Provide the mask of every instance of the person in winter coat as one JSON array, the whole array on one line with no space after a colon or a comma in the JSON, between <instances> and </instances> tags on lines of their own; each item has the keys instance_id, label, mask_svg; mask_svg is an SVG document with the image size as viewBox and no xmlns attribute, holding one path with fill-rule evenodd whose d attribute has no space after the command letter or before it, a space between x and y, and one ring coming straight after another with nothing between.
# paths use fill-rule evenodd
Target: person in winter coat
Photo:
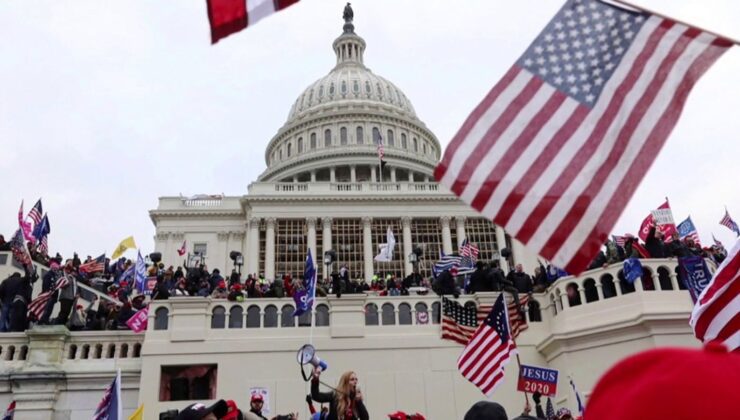
<instances>
[{"instance_id":1,"label":"person in winter coat","mask_svg":"<svg viewBox=\"0 0 740 420\"><path fill-rule=\"evenodd\" d=\"M529 293L533 291L533 283L531 277L525 273L524 273L522 264L517 264L515 267L515 271L510 272L508 276L508 280L511 281L518 292L524 294Z\"/></svg>"},{"instance_id":2,"label":"person in winter coat","mask_svg":"<svg viewBox=\"0 0 740 420\"><path fill-rule=\"evenodd\" d=\"M464 416L464 420L507 420L508 417L504 408L498 403L486 401L479 401L472 406Z\"/></svg>"},{"instance_id":3,"label":"person in winter coat","mask_svg":"<svg viewBox=\"0 0 740 420\"><path fill-rule=\"evenodd\" d=\"M649 254L651 258L663 258L667 257L665 244L663 238L663 232L657 228L654 224L650 229L647 237L645 241L645 247Z\"/></svg>"},{"instance_id":4,"label":"person in winter coat","mask_svg":"<svg viewBox=\"0 0 740 420\"><path fill-rule=\"evenodd\" d=\"M22 278L20 273L15 272L1 283L0 284L0 304L2 308L0 316L0 332L6 332L10 330L10 314L13 301L15 297L22 289L23 278Z\"/></svg>"},{"instance_id":5,"label":"person in winter coat","mask_svg":"<svg viewBox=\"0 0 740 420\"><path fill-rule=\"evenodd\" d=\"M27 309L30 302L32 293L31 276L28 274L22 278L11 304L9 320L9 330L13 332L23 332L28 328Z\"/></svg>"},{"instance_id":6,"label":"person in winter coat","mask_svg":"<svg viewBox=\"0 0 740 420\"><path fill-rule=\"evenodd\" d=\"M59 295L60 310L56 322L57 325L66 325L73 307L73 303L78 294L77 285L77 281L74 275L74 267L72 261L68 260L63 270L63 274L67 280L66 286L61 288Z\"/></svg>"},{"instance_id":7,"label":"person in winter coat","mask_svg":"<svg viewBox=\"0 0 740 420\"><path fill-rule=\"evenodd\" d=\"M42 277L42 293L52 290L55 286L57 281L63 274L59 265L55 260L50 263L50 270ZM48 324L54 306L57 302L59 293L55 292L47 302L43 313L39 321L40 324Z\"/></svg>"},{"instance_id":8,"label":"person in winter coat","mask_svg":"<svg viewBox=\"0 0 740 420\"><path fill-rule=\"evenodd\" d=\"M313 400L322 403L329 403L330 406L327 420L369 420L369 414L365 406L361 390L357 386L358 380L357 376L354 372L350 371L343 373L335 390L325 393L319 392L319 378L321 374L321 367L316 367L313 371L313 378L311 384L311 396Z\"/></svg>"},{"instance_id":9,"label":"person in winter coat","mask_svg":"<svg viewBox=\"0 0 740 420\"><path fill-rule=\"evenodd\" d=\"M228 289L226 287L226 282L222 279L217 285L217 287L216 287L211 295L212 298L220 299L224 299L228 297L229 293Z\"/></svg>"}]
</instances>

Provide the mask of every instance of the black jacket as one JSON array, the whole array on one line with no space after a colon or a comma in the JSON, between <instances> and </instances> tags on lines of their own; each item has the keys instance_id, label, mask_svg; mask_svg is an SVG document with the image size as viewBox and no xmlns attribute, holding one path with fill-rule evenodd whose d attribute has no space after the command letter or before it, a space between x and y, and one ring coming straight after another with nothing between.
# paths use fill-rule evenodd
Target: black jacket
<instances>
[{"instance_id":1,"label":"black jacket","mask_svg":"<svg viewBox=\"0 0 740 420\"><path fill-rule=\"evenodd\" d=\"M0 301L4 305L10 306L13 300L17 294L21 293L22 289L23 289L24 279L20 274L16 272L4 280L0 285Z\"/></svg>"},{"instance_id":2,"label":"black jacket","mask_svg":"<svg viewBox=\"0 0 740 420\"><path fill-rule=\"evenodd\" d=\"M525 273L513 271L509 273L508 278L513 284L519 293L529 293L533 291L533 285L531 277Z\"/></svg>"},{"instance_id":3,"label":"black jacket","mask_svg":"<svg viewBox=\"0 0 740 420\"><path fill-rule=\"evenodd\" d=\"M652 226L650 230L646 239L645 243L645 247L649 254L651 258L663 258L667 257L665 247L664 240L656 237L656 227Z\"/></svg>"},{"instance_id":4,"label":"black jacket","mask_svg":"<svg viewBox=\"0 0 740 420\"><path fill-rule=\"evenodd\" d=\"M311 382L311 396L314 401L321 403L330 403L330 409L326 420L338 420L337 403L334 391L323 393L319 391L319 383L316 379ZM355 415L355 420L369 420L369 414L362 400L360 400L355 403L354 411Z\"/></svg>"}]
</instances>

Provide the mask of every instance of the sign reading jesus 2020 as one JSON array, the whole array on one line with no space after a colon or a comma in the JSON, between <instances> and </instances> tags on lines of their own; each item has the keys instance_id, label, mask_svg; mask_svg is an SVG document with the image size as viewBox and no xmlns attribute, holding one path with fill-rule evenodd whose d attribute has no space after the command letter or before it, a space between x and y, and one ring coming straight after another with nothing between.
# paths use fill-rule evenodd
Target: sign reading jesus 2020
<instances>
[{"instance_id":1,"label":"sign reading jesus 2020","mask_svg":"<svg viewBox=\"0 0 740 420\"><path fill-rule=\"evenodd\" d=\"M521 365L517 390L530 393L538 392L544 396L555 396L557 391L558 375L558 371L534 366Z\"/></svg>"}]
</instances>

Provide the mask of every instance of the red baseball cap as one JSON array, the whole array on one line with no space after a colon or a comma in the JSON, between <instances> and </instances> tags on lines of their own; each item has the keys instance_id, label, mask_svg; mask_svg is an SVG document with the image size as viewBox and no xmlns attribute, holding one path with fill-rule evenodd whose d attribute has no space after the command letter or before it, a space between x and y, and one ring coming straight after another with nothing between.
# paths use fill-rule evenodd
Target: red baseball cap
<instances>
[{"instance_id":1,"label":"red baseball cap","mask_svg":"<svg viewBox=\"0 0 740 420\"><path fill-rule=\"evenodd\" d=\"M737 386L740 382L740 354L728 352L723 345L710 343L702 350L682 348L664 348L649 350L627 358L618 363L603 375L595 387L586 407L585 418L596 420L650 419L692 420L698 418L724 419L737 418L737 407L731 403L737 399Z\"/></svg>"},{"instance_id":2,"label":"red baseball cap","mask_svg":"<svg viewBox=\"0 0 740 420\"><path fill-rule=\"evenodd\" d=\"M264 402L263 396L261 394L257 393L251 396L251 398L250 402L252 402L259 401Z\"/></svg>"}]
</instances>

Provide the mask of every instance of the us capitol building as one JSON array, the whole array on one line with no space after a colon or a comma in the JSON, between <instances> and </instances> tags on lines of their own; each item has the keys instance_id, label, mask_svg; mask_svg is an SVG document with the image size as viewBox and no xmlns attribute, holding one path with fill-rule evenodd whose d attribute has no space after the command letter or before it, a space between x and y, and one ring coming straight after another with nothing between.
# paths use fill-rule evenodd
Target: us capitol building
<instances>
[{"instance_id":1,"label":"us capitol building","mask_svg":"<svg viewBox=\"0 0 740 420\"><path fill-rule=\"evenodd\" d=\"M463 346L440 338L440 298L434 295L382 296L361 294L317 299L313 312L294 319L292 298L268 298L231 302L222 299L182 297L150 303L147 331L68 331L64 326L38 326L22 333L0 333L0 411L15 400L17 420L89 419L119 368L122 375L122 401L124 417L143 404L145 419L157 419L162 411L182 408L194 402L233 398L241 409L249 410L250 390L266 392L267 417L298 411L302 419L309 418L304 396L309 392L296 363L296 351L310 341L329 366L321 380L334 385L343 371L356 371L371 418L380 419L397 410L422 413L430 420L462 419L471 404L486 398L455 369ZM268 280L302 272L308 248L315 256L334 249L339 264L346 264L353 278L370 279L374 273L405 275L417 269L426 277L440 252L452 253L465 238L478 245L482 261L500 260L503 247L513 250L512 258L501 263L522 263L530 273L537 260L501 229L479 216L432 180L432 171L440 155L440 142L416 115L409 99L390 82L368 70L363 59L366 43L355 31L351 19L346 19L342 34L332 43L337 65L298 96L284 125L265 150L266 169L244 196L163 197L150 215L156 229L156 247L167 264L181 261L176 250L187 240L189 253L205 255L207 266L229 272L235 265L229 255L234 250L244 255L243 273L262 273ZM533 294L540 313L527 313L529 326L516 340L522 363L559 370L560 378L552 403L575 410L577 405L566 376L572 376L586 402L600 375L625 356L658 346L699 347L687 323L693 306L687 292L679 287L674 259L643 259L644 277L631 285L621 280L621 263L558 279L545 292ZM518 416L524 404L523 394L517 391L518 366L514 360L507 366L505 380L491 398L505 406L510 417ZM373 261L390 225L398 241L391 263ZM459 302L469 305L493 304L497 292L460 296ZM0 252L0 279L19 269L9 252ZM376 144L382 137L387 165L380 171ZM421 263L414 267L408 257L416 247L423 249ZM81 305L97 293L83 285ZM577 295L568 297L567 289L577 290Z\"/></svg>"}]
</instances>

